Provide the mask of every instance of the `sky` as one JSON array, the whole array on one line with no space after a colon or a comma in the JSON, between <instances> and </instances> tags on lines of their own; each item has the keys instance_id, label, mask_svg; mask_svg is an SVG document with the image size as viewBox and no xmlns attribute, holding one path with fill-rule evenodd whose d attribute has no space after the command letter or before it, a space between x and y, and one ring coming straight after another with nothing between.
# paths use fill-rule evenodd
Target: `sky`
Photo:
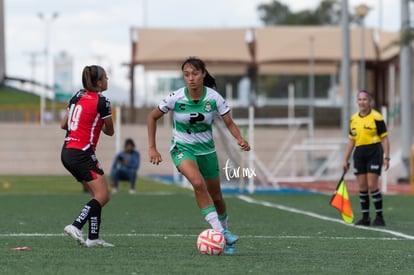
<instances>
[{"instance_id":1,"label":"sky","mask_svg":"<svg viewBox=\"0 0 414 275\"><path fill-rule=\"evenodd\" d=\"M5 16L6 56L6 72L8 76L32 79L41 82L52 82L52 57L47 64L43 54L46 43L46 33L49 33L49 47L50 57L54 56L63 51L73 58L74 63L73 76L74 86L80 85L80 78L83 66L93 64L102 64L109 72L111 86L126 92L129 88L128 71L124 64L130 61L130 35L129 31L131 27L213 28L248 27L258 27L262 26L257 9L258 4L269 4L272 0L104 0L3 0ZM400 26L400 0L348 0L350 12L359 4L366 3L371 9L365 20L366 26L376 28L380 27L388 31L398 31ZM302 0L298 1L278 0L295 12L306 9L315 9L319 4L321 0ZM57 18L51 19L54 13L58 14ZM32 60L36 60L36 65L31 64ZM43 19L39 18L38 14L43 14ZM46 72L46 64L50 65ZM46 31L48 25L50 31Z\"/></svg>"}]
</instances>

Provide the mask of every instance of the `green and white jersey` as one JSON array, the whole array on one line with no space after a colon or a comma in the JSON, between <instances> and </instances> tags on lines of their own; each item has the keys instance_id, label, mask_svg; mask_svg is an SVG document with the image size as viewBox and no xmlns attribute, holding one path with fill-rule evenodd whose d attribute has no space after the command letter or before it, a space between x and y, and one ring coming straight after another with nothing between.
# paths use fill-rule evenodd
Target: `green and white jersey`
<instances>
[{"instance_id":1,"label":"green and white jersey","mask_svg":"<svg viewBox=\"0 0 414 275\"><path fill-rule=\"evenodd\" d=\"M215 152L215 147L212 132L212 126L215 112L222 116L229 112L230 110L223 97L216 91L204 86L204 94L198 101L194 101L189 97L187 88L185 87L173 92L158 105L159 109L166 114L169 110L173 111L173 127L172 148L177 145L180 149L191 150L194 155L203 155Z\"/></svg>"}]
</instances>

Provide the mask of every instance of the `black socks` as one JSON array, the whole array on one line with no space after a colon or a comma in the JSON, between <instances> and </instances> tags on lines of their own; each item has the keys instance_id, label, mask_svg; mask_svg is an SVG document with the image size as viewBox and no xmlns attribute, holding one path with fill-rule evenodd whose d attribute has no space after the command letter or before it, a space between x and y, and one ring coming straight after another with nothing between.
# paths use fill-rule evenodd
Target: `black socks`
<instances>
[{"instance_id":1,"label":"black socks","mask_svg":"<svg viewBox=\"0 0 414 275\"><path fill-rule=\"evenodd\" d=\"M86 221L89 221L89 231L88 238L91 239L98 239L99 237L99 232L101 217L101 212L102 208L98 201L94 199L90 201L84 206L79 215L72 224L73 225L79 229L81 229L85 225Z\"/></svg>"},{"instance_id":2,"label":"black socks","mask_svg":"<svg viewBox=\"0 0 414 275\"><path fill-rule=\"evenodd\" d=\"M361 210L363 217L363 219L368 219L369 217L369 197L368 191L360 191L360 198Z\"/></svg>"},{"instance_id":3,"label":"black socks","mask_svg":"<svg viewBox=\"0 0 414 275\"><path fill-rule=\"evenodd\" d=\"M364 220L365 219L369 218L369 210L370 204L368 191L360 191L360 197L361 211L363 215ZM379 189L376 190L371 192L372 201L373 201L376 211L376 215L382 217L382 210L383 204L382 195Z\"/></svg>"},{"instance_id":4,"label":"black socks","mask_svg":"<svg viewBox=\"0 0 414 275\"><path fill-rule=\"evenodd\" d=\"M376 190L372 192L371 193L372 198L376 211L376 215L382 217L382 209L383 205L382 195L379 189Z\"/></svg>"}]
</instances>

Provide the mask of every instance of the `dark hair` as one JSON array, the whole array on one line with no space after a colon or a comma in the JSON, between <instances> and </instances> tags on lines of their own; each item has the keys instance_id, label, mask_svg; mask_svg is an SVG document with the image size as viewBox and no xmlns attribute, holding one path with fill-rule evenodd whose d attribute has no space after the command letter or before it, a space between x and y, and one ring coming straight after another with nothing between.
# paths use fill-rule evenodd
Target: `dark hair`
<instances>
[{"instance_id":1,"label":"dark hair","mask_svg":"<svg viewBox=\"0 0 414 275\"><path fill-rule=\"evenodd\" d=\"M181 70L184 71L184 69L185 65L189 64L196 68L197 69L202 71L203 73L206 72L206 66L204 62L200 59L196 57L192 56L191 56L185 60L182 64L181 66Z\"/></svg>"},{"instance_id":2,"label":"dark hair","mask_svg":"<svg viewBox=\"0 0 414 275\"><path fill-rule=\"evenodd\" d=\"M214 77L207 71L205 63L199 58L192 56L190 56L183 62L181 66L181 70L184 71L184 69L185 65L189 64L193 66L195 68L202 71L202 72L206 74L203 80L203 85L213 89L216 89L216 82Z\"/></svg>"},{"instance_id":3,"label":"dark hair","mask_svg":"<svg viewBox=\"0 0 414 275\"><path fill-rule=\"evenodd\" d=\"M83 86L86 90L99 92L97 89L97 82L103 78L104 76L105 71L101 66L97 65L93 65L89 66L85 66L82 73L82 82Z\"/></svg>"},{"instance_id":4,"label":"dark hair","mask_svg":"<svg viewBox=\"0 0 414 275\"><path fill-rule=\"evenodd\" d=\"M363 93L367 95L368 95L369 98L372 99L372 97L371 93L366 90L360 90L358 93L358 94Z\"/></svg>"},{"instance_id":5,"label":"dark hair","mask_svg":"<svg viewBox=\"0 0 414 275\"><path fill-rule=\"evenodd\" d=\"M131 146L135 147L135 143L134 143L133 139L129 138L125 140L124 148L125 147L129 145L133 145Z\"/></svg>"},{"instance_id":6,"label":"dark hair","mask_svg":"<svg viewBox=\"0 0 414 275\"><path fill-rule=\"evenodd\" d=\"M217 86L215 78L206 70L206 74L203 80L203 85L213 89L217 89Z\"/></svg>"}]
</instances>

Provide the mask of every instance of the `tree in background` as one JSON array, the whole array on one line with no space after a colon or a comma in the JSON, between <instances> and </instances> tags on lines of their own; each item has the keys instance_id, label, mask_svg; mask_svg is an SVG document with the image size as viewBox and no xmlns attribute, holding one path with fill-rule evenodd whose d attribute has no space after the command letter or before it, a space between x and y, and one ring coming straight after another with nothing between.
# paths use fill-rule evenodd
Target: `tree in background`
<instances>
[{"instance_id":1,"label":"tree in background","mask_svg":"<svg viewBox=\"0 0 414 275\"><path fill-rule=\"evenodd\" d=\"M260 14L260 18L265 25L338 25L340 22L340 15L341 9L339 0L323 0L315 10L304 10L296 12L292 12L288 6L278 1L275 0L268 4L260 4L257 8Z\"/></svg>"}]
</instances>

